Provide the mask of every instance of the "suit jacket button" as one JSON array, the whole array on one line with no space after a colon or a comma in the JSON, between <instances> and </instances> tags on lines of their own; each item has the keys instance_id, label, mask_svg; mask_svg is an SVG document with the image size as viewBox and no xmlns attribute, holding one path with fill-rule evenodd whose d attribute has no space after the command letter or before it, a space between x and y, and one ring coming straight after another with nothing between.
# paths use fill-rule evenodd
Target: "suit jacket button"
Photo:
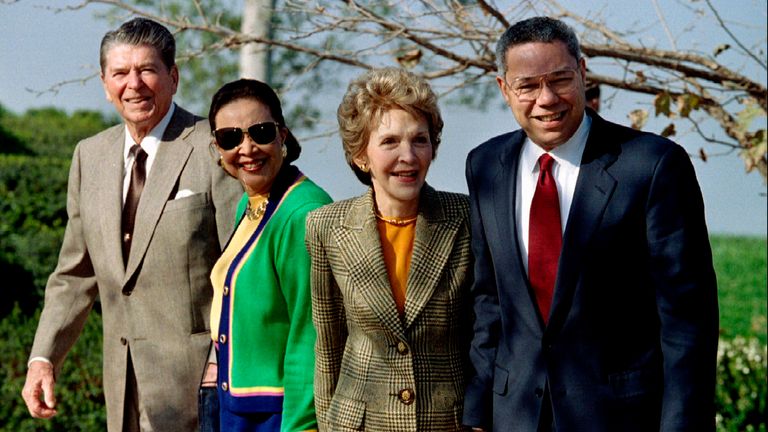
<instances>
[{"instance_id":1,"label":"suit jacket button","mask_svg":"<svg viewBox=\"0 0 768 432\"><path fill-rule=\"evenodd\" d=\"M542 388L536 388L535 391L535 395L539 398L541 398L542 397L544 393Z\"/></svg>"},{"instance_id":2,"label":"suit jacket button","mask_svg":"<svg viewBox=\"0 0 768 432\"><path fill-rule=\"evenodd\" d=\"M229 291L229 287L228 286L224 286L223 291L223 295L226 296L227 296Z\"/></svg>"},{"instance_id":3,"label":"suit jacket button","mask_svg":"<svg viewBox=\"0 0 768 432\"><path fill-rule=\"evenodd\" d=\"M398 352L399 353L403 355L407 354L408 352L408 347L403 341L399 341L397 344L396 348Z\"/></svg>"},{"instance_id":4,"label":"suit jacket button","mask_svg":"<svg viewBox=\"0 0 768 432\"><path fill-rule=\"evenodd\" d=\"M228 389L228 384L227 382L223 382L221 385L221 389L224 391L227 391Z\"/></svg>"},{"instance_id":5,"label":"suit jacket button","mask_svg":"<svg viewBox=\"0 0 768 432\"><path fill-rule=\"evenodd\" d=\"M221 334L219 337L219 342L222 344L226 343L227 337L225 334Z\"/></svg>"},{"instance_id":6,"label":"suit jacket button","mask_svg":"<svg viewBox=\"0 0 768 432\"><path fill-rule=\"evenodd\" d=\"M404 389L399 392L399 397L402 403L409 405L414 402L415 398L415 395L412 389Z\"/></svg>"},{"instance_id":7,"label":"suit jacket button","mask_svg":"<svg viewBox=\"0 0 768 432\"><path fill-rule=\"evenodd\" d=\"M123 337L120 338L120 343L125 346L126 344L127 346L127 339Z\"/></svg>"}]
</instances>

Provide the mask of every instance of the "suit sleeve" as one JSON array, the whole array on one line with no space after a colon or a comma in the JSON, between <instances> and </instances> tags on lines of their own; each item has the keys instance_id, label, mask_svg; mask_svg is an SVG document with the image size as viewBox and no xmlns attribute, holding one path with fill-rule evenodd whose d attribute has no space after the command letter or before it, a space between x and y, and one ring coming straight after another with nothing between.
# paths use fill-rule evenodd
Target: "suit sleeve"
<instances>
[{"instance_id":1,"label":"suit sleeve","mask_svg":"<svg viewBox=\"0 0 768 432\"><path fill-rule=\"evenodd\" d=\"M316 335L312 322L310 280L310 258L304 245L306 216L308 212L324 204L318 202L305 204L291 215L281 237L280 249L277 254L277 268L281 289L285 298L290 320L290 327L284 362L284 385L285 389L282 424L282 430L296 431L317 430L313 389L314 356L313 351Z\"/></svg>"},{"instance_id":2,"label":"suit sleeve","mask_svg":"<svg viewBox=\"0 0 768 432\"><path fill-rule=\"evenodd\" d=\"M97 284L84 236L80 210L81 156L81 147L77 146L70 169L68 182L67 205L68 220L56 269L51 275L46 285L44 307L42 311L30 357L43 357L50 360L58 373L66 355L79 336L97 295Z\"/></svg>"},{"instance_id":3,"label":"suit sleeve","mask_svg":"<svg viewBox=\"0 0 768 432\"><path fill-rule=\"evenodd\" d=\"M646 210L647 237L650 256L651 276L656 288L657 303L661 326L661 344L663 356L664 380L661 431L693 430L698 431L714 430L714 401L718 331L717 287L708 235L705 223L703 200L690 159L681 147L673 146L660 160L653 174Z\"/></svg>"},{"instance_id":4,"label":"suit sleeve","mask_svg":"<svg viewBox=\"0 0 768 432\"><path fill-rule=\"evenodd\" d=\"M211 193L216 213L215 215L218 233L219 243L222 251L233 231L236 221L236 209L243 195L244 191L239 181L226 174L224 170L212 163L210 165L212 182L211 187Z\"/></svg>"},{"instance_id":5,"label":"suit sleeve","mask_svg":"<svg viewBox=\"0 0 768 432\"><path fill-rule=\"evenodd\" d=\"M479 200L481 186L476 183L473 166L473 152L467 159L466 176L470 198L471 243L474 260L474 281L470 290L475 318L469 355L470 365L470 373L465 396L463 422L467 426L490 428L492 424L492 400L491 396L496 354L499 341L501 319L497 289L495 281L495 271L488 247Z\"/></svg>"},{"instance_id":6,"label":"suit sleeve","mask_svg":"<svg viewBox=\"0 0 768 432\"><path fill-rule=\"evenodd\" d=\"M339 377L342 358L347 337L346 320L342 295L334 277L323 238L327 233L321 223L310 215L307 220L306 244L311 258L311 281L313 320L317 334L317 341L315 345L315 380L314 387L318 424L320 430L329 430L328 412L336 387Z\"/></svg>"}]
</instances>

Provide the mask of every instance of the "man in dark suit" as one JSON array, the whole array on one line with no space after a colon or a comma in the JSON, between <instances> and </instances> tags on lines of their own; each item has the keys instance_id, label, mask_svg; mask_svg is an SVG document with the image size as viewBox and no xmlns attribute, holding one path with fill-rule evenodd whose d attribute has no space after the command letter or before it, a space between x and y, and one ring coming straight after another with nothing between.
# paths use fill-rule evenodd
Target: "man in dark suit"
<instances>
[{"instance_id":1,"label":"man in dark suit","mask_svg":"<svg viewBox=\"0 0 768 432\"><path fill-rule=\"evenodd\" d=\"M466 173L470 195L473 252L476 259L473 292L476 319L470 355L473 368L465 399L464 423L479 430L510 431L714 431L714 399L718 319L716 283L700 191L690 159L681 147L663 138L610 123L585 106L586 65L573 30L560 21L542 17L517 22L504 33L497 46L498 86L522 129L493 138L469 153Z\"/></svg>"},{"instance_id":2,"label":"man in dark suit","mask_svg":"<svg viewBox=\"0 0 768 432\"><path fill-rule=\"evenodd\" d=\"M211 138L207 122L175 105L172 100L178 86L179 74L175 61L175 39L167 29L154 21L137 18L106 34L101 43L101 77L107 98L125 121L77 144L69 176L67 202L68 222L57 266L46 286L45 301L30 358L27 378L22 394L32 417L48 418L56 414L54 391L55 375L81 331L95 300L100 299L103 319L104 387L107 409L107 427L110 432L192 431L198 428L197 397L210 346L209 315L212 295L209 274L234 223L234 210L243 188L216 165L209 149Z\"/></svg>"}]
</instances>

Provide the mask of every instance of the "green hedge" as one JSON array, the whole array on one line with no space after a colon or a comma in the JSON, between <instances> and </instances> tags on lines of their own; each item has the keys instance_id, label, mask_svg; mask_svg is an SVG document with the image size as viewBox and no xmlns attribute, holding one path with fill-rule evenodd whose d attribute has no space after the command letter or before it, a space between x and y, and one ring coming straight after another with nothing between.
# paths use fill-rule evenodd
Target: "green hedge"
<instances>
[{"instance_id":1,"label":"green hedge","mask_svg":"<svg viewBox=\"0 0 768 432\"><path fill-rule=\"evenodd\" d=\"M66 207L67 178L70 160L56 157L22 156L0 154L0 267L28 273L26 278L32 284L20 286L16 284L11 287L10 302L6 303L7 307L12 306L14 301L20 301L25 305L32 301L32 308L23 308L28 312L32 312L40 299L48 276L55 266L67 219Z\"/></svg>"},{"instance_id":2,"label":"green hedge","mask_svg":"<svg viewBox=\"0 0 768 432\"><path fill-rule=\"evenodd\" d=\"M66 221L66 198L67 176L73 149L78 141L118 122L118 118L114 115L108 116L96 111L77 111L71 114L56 108L31 109L20 115L15 114L0 105L0 275L15 282L4 286L3 300L0 304L0 318L5 317L17 302L27 314L33 313L42 299L43 288L49 274L55 265Z\"/></svg>"},{"instance_id":3,"label":"green hedge","mask_svg":"<svg viewBox=\"0 0 768 432\"><path fill-rule=\"evenodd\" d=\"M21 392L26 376L26 364L39 317L39 312L30 316L23 313L19 307L15 307L10 314L0 321L0 334L4 335L3 347L0 351L0 431L17 432L56 431L64 431L102 432L106 430L106 421L102 374L102 339L100 314L92 312L86 323L82 335L69 354L58 377L55 390L58 414L53 419L45 420L31 418L21 396Z\"/></svg>"}]
</instances>

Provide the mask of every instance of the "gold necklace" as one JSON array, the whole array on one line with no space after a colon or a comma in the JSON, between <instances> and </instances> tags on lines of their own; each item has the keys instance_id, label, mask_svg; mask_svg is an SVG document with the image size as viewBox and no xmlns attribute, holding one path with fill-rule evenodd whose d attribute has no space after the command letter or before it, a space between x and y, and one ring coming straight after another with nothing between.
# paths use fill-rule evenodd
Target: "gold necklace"
<instances>
[{"instance_id":1,"label":"gold necklace","mask_svg":"<svg viewBox=\"0 0 768 432\"><path fill-rule=\"evenodd\" d=\"M248 201L246 209L245 214L250 221L255 221L260 219L264 214L266 210L269 200L268 202L268 195L267 198L259 204L259 206L254 209L251 206L250 200Z\"/></svg>"},{"instance_id":2,"label":"gold necklace","mask_svg":"<svg viewBox=\"0 0 768 432\"><path fill-rule=\"evenodd\" d=\"M390 224L397 226L405 226L410 224L414 222L417 218L417 216L413 216L408 218L387 218L381 215L377 210L375 213L376 218Z\"/></svg>"}]
</instances>

